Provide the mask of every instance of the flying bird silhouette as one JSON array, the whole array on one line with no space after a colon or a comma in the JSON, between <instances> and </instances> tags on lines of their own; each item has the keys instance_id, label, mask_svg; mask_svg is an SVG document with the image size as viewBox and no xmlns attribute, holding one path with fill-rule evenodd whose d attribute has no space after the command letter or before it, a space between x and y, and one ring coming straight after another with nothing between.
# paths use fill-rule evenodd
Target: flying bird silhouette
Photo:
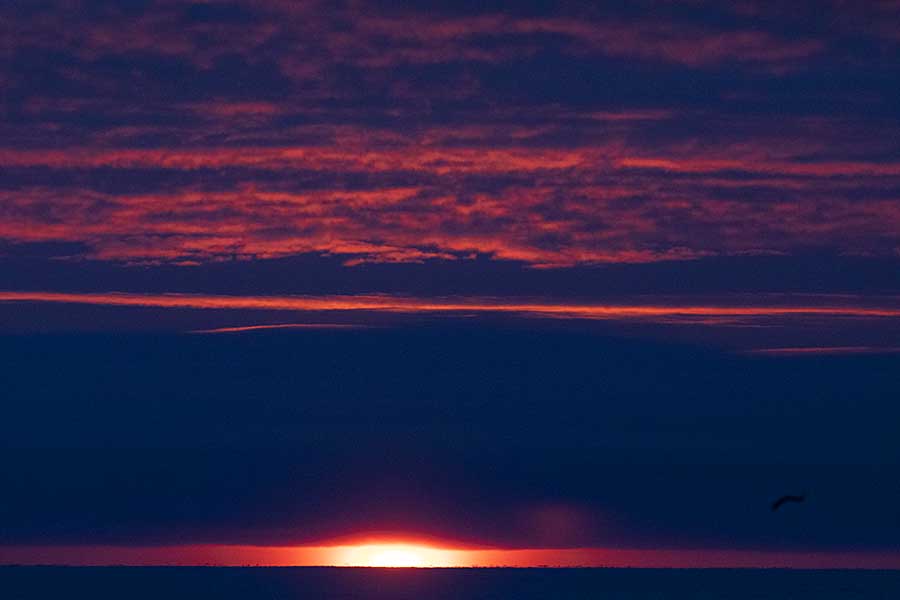
<instances>
[{"instance_id":1,"label":"flying bird silhouette","mask_svg":"<svg viewBox=\"0 0 900 600\"><path fill-rule=\"evenodd\" d=\"M773 502L771 506L771 510L774 511L778 510L781 506L787 503L800 503L805 502L806 494L802 494L800 495L785 495L779 498Z\"/></svg>"}]
</instances>

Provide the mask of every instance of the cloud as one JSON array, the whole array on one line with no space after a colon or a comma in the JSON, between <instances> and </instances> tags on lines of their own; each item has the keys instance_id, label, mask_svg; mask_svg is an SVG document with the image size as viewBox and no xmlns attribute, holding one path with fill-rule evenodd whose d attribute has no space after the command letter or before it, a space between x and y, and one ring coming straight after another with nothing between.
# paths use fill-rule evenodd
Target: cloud
<instances>
[{"instance_id":1,"label":"cloud","mask_svg":"<svg viewBox=\"0 0 900 600\"><path fill-rule=\"evenodd\" d=\"M653 2L642 12L609 6L556 6L552 10L398 7L278 1L199 4L165 0L130 8L79 2L50 3L29 11L18 5L1 8L15 25L0 43L15 57L2 79L9 82L10 118L1 123L0 239L9 243L54 242L84 244L83 258L146 264L184 264L311 254L338 256L348 265L446 260L483 256L541 267L689 260L713 256L793 254L813 250L868 256L896 256L900 247L900 134L884 79L896 70L873 59L859 81L827 32L784 36L790 14L756 4L726 8ZM865 10L832 4L848 32Z\"/></svg>"},{"instance_id":2,"label":"cloud","mask_svg":"<svg viewBox=\"0 0 900 600\"><path fill-rule=\"evenodd\" d=\"M801 317L892 319L900 317L900 306L895 302L876 303L842 296L821 296L816 303L794 303L787 301L765 304L756 299L756 304L692 304L687 302L667 304L599 304L506 299L485 297L429 298L383 295L282 296L247 296L180 294L85 293L26 291L1 291L0 302L35 302L81 304L104 306L179 308L222 310L249 310L342 312L346 311L412 314L468 313L507 314L554 318L608 320L645 320L651 322L671 322L718 323L721 318L728 322L761 318L788 318Z\"/></svg>"},{"instance_id":3,"label":"cloud","mask_svg":"<svg viewBox=\"0 0 900 600\"><path fill-rule=\"evenodd\" d=\"M561 7L555 14L529 15L516 11L448 14L426 9L392 10L355 2L341 6L319 2L246 2L229 4L231 18L196 18L197 7L191 3L157 1L135 14L113 7L92 13L80 2L54 4L53 9L16 21L18 25L4 44L14 48L28 44L66 50L88 61L112 54L148 52L166 56L183 57L199 67L207 69L225 56L236 54L266 59L276 50L282 71L300 82L327 73L332 63L372 69L408 64L436 64L452 62L497 63L540 52L548 43L571 55L593 54L664 61L692 67L712 66L726 61L775 65L788 64L821 53L826 44L819 38L793 38L747 26L722 30L702 23L666 20L649 11L639 20L610 6L591 9Z\"/></svg>"},{"instance_id":4,"label":"cloud","mask_svg":"<svg viewBox=\"0 0 900 600\"><path fill-rule=\"evenodd\" d=\"M282 324L250 325L244 326L224 327L191 331L190 333L204 334L242 333L271 330L296 329L356 329L363 326L352 324L312 323L286 323Z\"/></svg>"},{"instance_id":5,"label":"cloud","mask_svg":"<svg viewBox=\"0 0 900 600\"><path fill-rule=\"evenodd\" d=\"M414 262L484 256L547 267L616 262L645 262L691 259L715 255L778 254L818 247L849 254L894 255L900 244L900 165L892 163L802 163L786 158L679 156L664 159L631 157L617 145L563 149L521 146L505 148L449 147L409 143L396 146L317 147L51 151L5 151L0 160L12 167L46 173L45 181L56 173L96 171L97 187L108 187L109 169L122 172L126 187L149 186L148 193L91 188L75 182L0 189L0 237L12 242L77 242L89 247L88 257L134 263L191 262L280 257L307 253L342 256L350 266L362 262Z\"/></svg>"},{"instance_id":6,"label":"cloud","mask_svg":"<svg viewBox=\"0 0 900 600\"><path fill-rule=\"evenodd\" d=\"M884 346L810 346L806 347L785 347L756 349L748 352L752 354L783 356L839 355L876 354L892 354L900 352L900 347Z\"/></svg>"}]
</instances>

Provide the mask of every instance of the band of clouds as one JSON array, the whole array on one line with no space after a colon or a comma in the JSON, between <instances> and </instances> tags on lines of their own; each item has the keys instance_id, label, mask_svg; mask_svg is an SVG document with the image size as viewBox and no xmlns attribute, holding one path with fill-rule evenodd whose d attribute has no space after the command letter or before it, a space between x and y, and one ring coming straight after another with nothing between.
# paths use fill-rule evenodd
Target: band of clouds
<instances>
[{"instance_id":1,"label":"band of clouds","mask_svg":"<svg viewBox=\"0 0 900 600\"><path fill-rule=\"evenodd\" d=\"M655 322L685 319L689 322L717 324L736 319L805 317L891 319L900 317L900 308L896 302L880 304L848 302L853 298L845 296L821 297L818 304L792 304L788 303L748 305L700 304L679 303L667 304L600 304L522 300L484 297L432 298L384 295L270 296L240 296L193 294L78 293L19 291L2 291L0 295L0 302L24 302L78 304L129 307L151 307L173 309L254 310L317 312L362 312L408 314L506 314L553 318L608 320L646 320Z\"/></svg>"},{"instance_id":2,"label":"band of clouds","mask_svg":"<svg viewBox=\"0 0 900 600\"><path fill-rule=\"evenodd\" d=\"M157 0L136 15L110 9L103 19L85 19L84 2L67 3L11 35L6 44L17 45L28 35L36 44L69 49L87 60L113 52L150 51L171 56L186 56L198 66L209 66L222 56L235 52L277 59L282 71L299 80L321 75L323 55L332 61L373 68L405 64L445 63L449 57L478 62L491 63L539 51L534 42L528 43L535 35L556 36L565 50L573 54L587 53L657 60L698 68L728 61L767 65L788 65L819 54L827 47L827 40L808 38L794 39L749 26L723 31L698 23L679 23L653 17L652 10L642 19L619 17L602 7L572 10L555 16L491 13L450 15L424 9L386 10L356 1L340 6L321 1L284 2L278 1L221 3L199 16L190 3ZM478 45L480 38L522 37L523 44ZM66 18L80 25L60 28L52 38L43 34ZM345 29L323 37L337 19ZM274 55L271 46L276 46L282 51Z\"/></svg>"},{"instance_id":3,"label":"band of clouds","mask_svg":"<svg viewBox=\"0 0 900 600\"><path fill-rule=\"evenodd\" d=\"M697 3L676 10L670 3L649 1L640 13L598 3L562 6L541 15L524 7L430 10L421 5L385 6L284 1L204 3L158 0L130 9L84 2L51 2L24 13L11 4L0 9L11 26L0 45L13 59L0 73L14 109L0 127L6 141L0 151L0 240L15 243L58 241L85 245L81 258L151 264L275 258L308 253L342 257L348 265L489 257L539 267L687 260L721 255L790 254L810 249L855 255L896 256L900 247L900 129L876 77L815 84L822 72L852 73L860 63L888 78L894 65L854 51L871 46L892 57L900 42L895 7L889 3L799 2L791 14L751 3ZM822 98L839 109L833 115L819 106L781 105L777 92L785 83L797 98ZM821 18L829 26L786 37L792 23ZM600 74L578 93L567 94L581 75ZM310 190L291 189L302 178L315 178ZM723 70L740 74L747 84L722 76ZM706 12L722 16L721 23L702 18Z\"/></svg>"},{"instance_id":4,"label":"band of clouds","mask_svg":"<svg viewBox=\"0 0 900 600\"><path fill-rule=\"evenodd\" d=\"M809 248L824 248L850 254L892 256L900 252L900 164L853 161L804 163L789 156L766 157L765 146L731 150L730 158L689 151L662 158L631 156L616 147L553 148L520 146L501 148L427 146L413 139L388 149L379 144L339 147L160 149L75 149L63 151L0 151L0 164L16 168L117 170L136 187L161 171L186 182L143 193L96 190L83 184L29 185L0 190L0 238L16 243L60 241L85 243L87 257L128 262L204 262L237 258L272 258L308 253L343 256L349 265L365 262L419 262L430 259L452 260L482 255L539 266L560 267L584 264L694 259L712 255L785 254ZM290 179L312 173L337 183L318 182L313 189L290 189ZM224 189L203 189L210 169L220 170ZM350 190L338 182L361 181Z\"/></svg>"}]
</instances>

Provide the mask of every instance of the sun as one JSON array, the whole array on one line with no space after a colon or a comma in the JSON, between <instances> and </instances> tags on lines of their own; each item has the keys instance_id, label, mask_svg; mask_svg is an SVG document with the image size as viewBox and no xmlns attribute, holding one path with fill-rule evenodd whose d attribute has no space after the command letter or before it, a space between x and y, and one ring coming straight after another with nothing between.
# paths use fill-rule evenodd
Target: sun
<instances>
[{"instance_id":1,"label":"sun","mask_svg":"<svg viewBox=\"0 0 900 600\"><path fill-rule=\"evenodd\" d=\"M426 565L424 556L412 547L407 547L399 546L397 547L386 547L374 549L368 562L371 566L384 567L420 567Z\"/></svg>"},{"instance_id":2,"label":"sun","mask_svg":"<svg viewBox=\"0 0 900 600\"><path fill-rule=\"evenodd\" d=\"M439 550L411 544L370 544L346 547L342 562L348 566L377 567L418 567L443 566L444 558Z\"/></svg>"}]
</instances>

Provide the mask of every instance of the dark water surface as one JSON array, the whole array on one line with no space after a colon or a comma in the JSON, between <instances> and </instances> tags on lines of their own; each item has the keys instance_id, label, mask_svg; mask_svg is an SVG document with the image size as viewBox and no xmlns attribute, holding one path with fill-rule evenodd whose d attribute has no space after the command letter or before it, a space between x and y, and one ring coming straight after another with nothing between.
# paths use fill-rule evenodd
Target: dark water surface
<instances>
[{"instance_id":1,"label":"dark water surface","mask_svg":"<svg viewBox=\"0 0 900 600\"><path fill-rule=\"evenodd\" d=\"M264 568L108 567L104 568L30 567L1 567L0 572L0 596L3 600L48 599L122 600L127 599L169 600L180 599L285 599L302 598L325 599L544 599L798 599L825 600L834 598L900 599L900 571L698 570L609 569L374 569L346 568Z\"/></svg>"}]
</instances>

